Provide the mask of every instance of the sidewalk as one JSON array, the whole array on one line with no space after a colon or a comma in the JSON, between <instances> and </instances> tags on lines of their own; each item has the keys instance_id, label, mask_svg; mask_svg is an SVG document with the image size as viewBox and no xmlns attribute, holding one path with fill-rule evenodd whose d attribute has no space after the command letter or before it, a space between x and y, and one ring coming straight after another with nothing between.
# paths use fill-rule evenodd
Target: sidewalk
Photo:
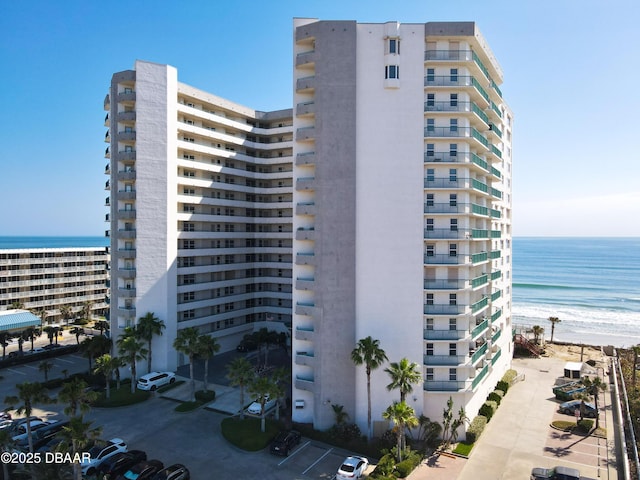
<instances>
[{"instance_id":1,"label":"sidewalk","mask_svg":"<svg viewBox=\"0 0 640 480\"><path fill-rule=\"evenodd\" d=\"M574 435L553 435L550 425L559 404L553 400L551 388L556 378L562 375L564 360L552 357L543 358L518 358L513 360L513 368L520 374L525 374L525 380L512 386L475 446L469 459L453 458L443 455L425 462L409 476L409 480L512 480L527 478L532 468L564 465L579 469L583 476L611 480L617 480L617 460L615 456L613 414L608 396L601 409L605 414L602 424L607 430L607 439L602 440L603 447L597 449L605 458L596 465L576 464L567 458L567 453L580 439ZM555 443L562 443L563 448L551 449L547 444L551 437Z\"/></svg>"},{"instance_id":2,"label":"sidewalk","mask_svg":"<svg viewBox=\"0 0 640 480\"><path fill-rule=\"evenodd\" d=\"M206 408L228 414L234 414L238 412L240 403L240 389L223 385L208 383L208 390L216 392L216 399L203 407ZM189 401L191 393L191 382L189 377L176 376L177 381L184 381L185 383L159 394L160 398L165 398L181 402ZM195 391L203 390L203 382L195 380ZM249 397L245 390L245 405Z\"/></svg>"}]
</instances>

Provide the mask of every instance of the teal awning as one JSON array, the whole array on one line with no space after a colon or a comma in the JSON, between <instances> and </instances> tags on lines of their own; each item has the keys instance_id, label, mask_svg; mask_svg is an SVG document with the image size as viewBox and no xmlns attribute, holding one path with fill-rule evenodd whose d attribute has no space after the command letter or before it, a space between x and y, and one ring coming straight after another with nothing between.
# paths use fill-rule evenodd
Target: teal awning
<instances>
[{"instance_id":1,"label":"teal awning","mask_svg":"<svg viewBox=\"0 0 640 480\"><path fill-rule=\"evenodd\" d=\"M41 319L37 316L25 310L10 310L8 311L0 312L0 332L9 331L16 331L23 330L30 327L41 325Z\"/></svg>"}]
</instances>

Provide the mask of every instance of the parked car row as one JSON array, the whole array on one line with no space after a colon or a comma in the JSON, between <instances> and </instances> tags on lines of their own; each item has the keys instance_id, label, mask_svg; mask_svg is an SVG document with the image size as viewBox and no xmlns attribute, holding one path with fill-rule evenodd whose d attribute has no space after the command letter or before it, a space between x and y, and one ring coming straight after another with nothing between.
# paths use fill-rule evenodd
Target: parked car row
<instances>
[{"instance_id":1,"label":"parked car row","mask_svg":"<svg viewBox=\"0 0 640 480\"><path fill-rule=\"evenodd\" d=\"M577 416L579 415L582 401L580 400L573 400L571 401L565 402L560 405L558 410L560 413ZM584 417L589 418L596 418L597 414L596 409L594 404L585 402L583 407L583 413Z\"/></svg>"},{"instance_id":2,"label":"parked car row","mask_svg":"<svg viewBox=\"0 0 640 480\"><path fill-rule=\"evenodd\" d=\"M531 472L530 480L594 480L589 478L581 476L579 470L572 468L561 466L557 466L552 468L533 468Z\"/></svg>"}]
</instances>

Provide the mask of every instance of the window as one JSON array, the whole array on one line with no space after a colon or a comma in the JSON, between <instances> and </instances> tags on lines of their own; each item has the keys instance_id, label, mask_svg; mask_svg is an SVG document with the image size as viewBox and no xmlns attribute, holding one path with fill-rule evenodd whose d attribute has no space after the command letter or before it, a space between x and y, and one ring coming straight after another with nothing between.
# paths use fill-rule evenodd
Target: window
<instances>
[{"instance_id":1,"label":"window","mask_svg":"<svg viewBox=\"0 0 640 480\"><path fill-rule=\"evenodd\" d=\"M183 212L190 213L196 212L195 211L195 206L193 205L189 205L185 204L184 206L183 204Z\"/></svg>"},{"instance_id":2,"label":"window","mask_svg":"<svg viewBox=\"0 0 640 480\"><path fill-rule=\"evenodd\" d=\"M457 350L456 343L449 343L449 355L452 356L456 356L457 354Z\"/></svg>"},{"instance_id":3,"label":"window","mask_svg":"<svg viewBox=\"0 0 640 480\"><path fill-rule=\"evenodd\" d=\"M450 144L449 149L449 155L452 157L456 157L457 155L457 144Z\"/></svg>"},{"instance_id":4,"label":"window","mask_svg":"<svg viewBox=\"0 0 640 480\"><path fill-rule=\"evenodd\" d=\"M425 376L426 381L433 381L434 379L434 369L432 368L427 368L426 371L426 378Z\"/></svg>"},{"instance_id":5,"label":"window","mask_svg":"<svg viewBox=\"0 0 640 480\"><path fill-rule=\"evenodd\" d=\"M397 38L390 38L388 41L388 53L391 54L400 54L400 40Z\"/></svg>"},{"instance_id":6,"label":"window","mask_svg":"<svg viewBox=\"0 0 640 480\"><path fill-rule=\"evenodd\" d=\"M426 149L426 153L428 157L433 157L435 154L435 148L434 144L427 144Z\"/></svg>"},{"instance_id":7,"label":"window","mask_svg":"<svg viewBox=\"0 0 640 480\"><path fill-rule=\"evenodd\" d=\"M453 93L451 94L450 95L450 106L453 107L457 107L458 105L458 94Z\"/></svg>"},{"instance_id":8,"label":"window","mask_svg":"<svg viewBox=\"0 0 640 480\"><path fill-rule=\"evenodd\" d=\"M458 130L458 120L456 119L450 119L450 132L457 132Z\"/></svg>"},{"instance_id":9,"label":"window","mask_svg":"<svg viewBox=\"0 0 640 480\"><path fill-rule=\"evenodd\" d=\"M449 380L452 381L457 381L457 370L454 368L450 368L449 371Z\"/></svg>"},{"instance_id":10,"label":"window","mask_svg":"<svg viewBox=\"0 0 640 480\"><path fill-rule=\"evenodd\" d=\"M450 71L450 82L453 84L457 84L458 80L458 69L456 68L451 68Z\"/></svg>"},{"instance_id":11,"label":"window","mask_svg":"<svg viewBox=\"0 0 640 480\"><path fill-rule=\"evenodd\" d=\"M183 189L183 193L184 195L188 195L192 196L195 195L195 191L194 189L185 188Z\"/></svg>"},{"instance_id":12,"label":"window","mask_svg":"<svg viewBox=\"0 0 640 480\"><path fill-rule=\"evenodd\" d=\"M182 313L182 319L185 320L195 318L195 310L191 309L192 310L187 310L183 312Z\"/></svg>"},{"instance_id":13,"label":"window","mask_svg":"<svg viewBox=\"0 0 640 480\"><path fill-rule=\"evenodd\" d=\"M449 321L449 330L452 331L456 331L457 329L457 320L454 318L450 318Z\"/></svg>"},{"instance_id":14,"label":"window","mask_svg":"<svg viewBox=\"0 0 640 480\"><path fill-rule=\"evenodd\" d=\"M435 245L431 244L427 244L426 247L426 256L431 257L435 255Z\"/></svg>"},{"instance_id":15,"label":"window","mask_svg":"<svg viewBox=\"0 0 640 480\"><path fill-rule=\"evenodd\" d=\"M457 305L457 294L449 294L449 305L453 306L456 305Z\"/></svg>"},{"instance_id":16,"label":"window","mask_svg":"<svg viewBox=\"0 0 640 480\"><path fill-rule=\"evenodd\" d=\"M187 302L192 301L195 299L195 292L185 292L184 294L183 292L182 298L183 302Z\"/></svg>"},{"instance_id":17,"label":"window","mask_svg":"<svg viewBox=\"0 0 640 480\"><path fill-rule=\"evenodd\" d=\"M457 231L458 229L458 219L450 219L450 231Z\"/></svg>"},{"instance_id":18,"label":"window","mask_svg":"<svg viewBox=\"0 0 640 480\"><path fill-rule=\"evenodd\" d=\"M185 285L194 284L195 282L195 275L191 274L187 275L183 275L183 280L182 284Z\"/></svg>"},{"instance_id":19,"label":"window","mask_svg":"<svg viewBox=\"0 0 640 480\"><path fill-rule=\"evenodd\" d=\"M427 168L426 180L430 182L433 182L435 179L435 171L433 168L429 168L428 170Z\"/></svg>"},{"instance_id":20,"label":"window","mask_svg":"<svg viewBox=\"0 0 640 480\"><path fill-rule=\"evenodd\" d=\"M193 257L182 257L180 263L181 266L184 267L191 267L195 266L195 258Z\"/></svg>"},{"instance_id":21,"label":"window","mask_svg":"<svg viewBox=\"0 0 640 480\"><path fill-rule=\"evenodd\" d=\"M449 205L452 207L456 207L457 205L457 194L450 194L449 197Z\"/></svg>"},{"instance_id":22,"label":"window","mask_svg":"<svg viewBox=\"0 0 640 480\"><path fill-rule=\"evenodd\" d=\"M449 181L452 182L457 182L457 169L453 168L454 169L449 169Z\"/></svg>"},{"instance_id":23,"label":"window","mask_svg":"<svg viewBox=\"0 0 640 480\"><path fill-rule=\"evenodd\" d=\"M434 354L434 344L432 343L427 343L425 349L425 351L426 355L431 356Z\"/></svg>"},{"instance_id":24,"label":"window","mask_svg":"<svg viewBox=\"0 0 640 480\"><path fill-rule=\"evenodd\" d=\"M184 170L183 173L184 176L187 177L195 177L195 172L190 170Z\"/></svg>"},{"instance_id":25,"label":"window","mask_svg":"<svg viewBox=\"0 0 640 480\"><path fill-rule=\"evenodd\" d=\"M427 127L426 125L427 132L429 132L433 133L435 130L435 119L427 119Z\"/></svg>"},{"instance_id":26,"label":"window","mask_svg":"<svg viewBox=\"0 0 640 480\"><path fill-rule=\"evenodd\" d=\"M195 224L193 223L184 222L183 225L183 231L187 232L191 232L195 231Z\"/></svg>"},{"instance_id":27,"label":"window","mask_svg":"<svg viewBox=\"0 0 640 480\"><path fill-rule=\"evenodd\" d=\"M449 256L452 257L456 257L457 255L457 244L453 243L451 244L449 244Z\"/></svg>"},{"instance_id":28,"label":"window","mask_svg":"<svg viewBox=\"0 0 640 480\"><path fill-rule=\"evenodd\" d=\"M427 70L426 81L429 82L434 82L435 80L435 69L433 68L428 68Z\"/></svg>"},{"instance_id":29,"label":"window","mask_svg":"<svg viewBox=\"0 0 640 480\"><path fill-rule=\"evenodd\" d=\"M426 205L429 207L433 207L434 205L434 194L427 194Z\"/></svg>"},{"instance_id":30,"label":"window","mask_svg":"<svg viewBox=\"0 0 640 480\"><path fill-rule=\"evenodd\" d=\"M395 65L388 65L390 66L385 66L385 79L399 79L399 66Z\"/></svg>"},{"instance_id":31,"label":"window","mask_svg":"<svg viewBox=\"0 0 640 480\"><path fill-rule=\"evenodd\" d=\"M426 305L433 305L434 303L434 295L431 293L427 293L426 296Z\"/></svg>"},{"instance_id":32,"label":"window","mask_svg":"<svg viewBox=\"0 0 640 480\"><path fill-rule=\"evenodd\" d=\"M427 318L425 321L425 329L428 330L433 330L434 328L434 319L432 318Z\"/></svg>"},{"instance_id":33,"label":"window","mask_svg":"<svg viewBox=\"0 0 640 480\"><path fill-rule=\"evenodd\" d=\"M427 219L426 222L426 230L429 231L433 231L434 229L434 219Z\"/></svg>"},{"instance_id":34,"label":"window","mask_svg":"<svg viewBox=\"0 0 640 480\"><path fill-rule=\"evenodd\" d=\"M183 240L183 243L182 248L185 249L195 249L195 241L193 240Z\"/></svg>"},{"instance_id":35,"label":"window","mask_svg":"<svg viewBox=\"0 0 640 480\"><path fill-rule=\"evenodd\" d=\"M431 108L435 107L435 94L433 94L429 93L428 95L427 93L427 107L431 107Z\"/></svg>"}]
</instances>

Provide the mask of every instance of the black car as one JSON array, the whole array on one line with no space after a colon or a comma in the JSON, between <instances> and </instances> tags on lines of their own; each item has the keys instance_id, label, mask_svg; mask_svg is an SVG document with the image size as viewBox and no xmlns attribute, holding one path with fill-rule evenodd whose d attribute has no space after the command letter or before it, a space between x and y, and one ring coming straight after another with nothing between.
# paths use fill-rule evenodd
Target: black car
<instances>
[{"instance_id":1,"label":"black car","mask_svg":"<svg viewBox=\"0 0 640 480\"><path fill-rule=\"evenodd\" d=\"M102 462L98 468L98 472L103 475L108 474L112 477L122 474L137 464L147 460L146 452L138 450L130 450L130 451L118 453L108 458Z\"/></svg>"},{"instance_id":2,"label":"black car","mask_svg":"<svg viewBox=\"0 0 640 480\"><path fill-rule=\"evenodd\" d=\"M122 474L117 477L117 480L128 480L134 478L137 480L147 480L152 478L156 473L164 468L164 465L158 460L150 460L138 463Z\"/></svg>"},{"instance_id":3,"label":"black car","mask_svg":"<svg viewBox=\"0 0 640 480\"><path fill-rule=\"evenodd\" d=\"M299 444L301 438L301 434L299 432L292 430L288 431L282 431L275 437L270 446L270 453L277 455L288 456L289 452L295 445Z\"/></svg>"},{"instance_id":4,"label":"black car","mask_svg":"<svg viewBox=\"0 0 640 480\"><path fill-rule=\"evenodd\" d=\"M158 472L153 476L152 480L190 480L190 473L188 469L183 465L179 464L174 464Z\"/></svg>"}]
</instances>

